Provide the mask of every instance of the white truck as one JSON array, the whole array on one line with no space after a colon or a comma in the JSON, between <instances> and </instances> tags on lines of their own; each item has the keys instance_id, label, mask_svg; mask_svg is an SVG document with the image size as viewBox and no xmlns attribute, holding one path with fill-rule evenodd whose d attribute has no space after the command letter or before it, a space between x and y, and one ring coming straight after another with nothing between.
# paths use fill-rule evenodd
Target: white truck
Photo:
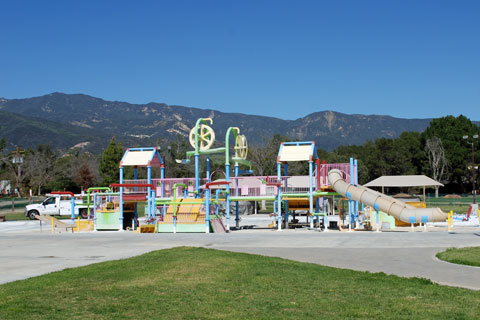
<instances>
[{"instance_id":1,"label":"white truck","mask_svg":"<svg viewBox=\"0 0 480 320\"><path fill-rule=\"evenodd\" d=\"M39 204L31 204L26 206L25 211L25 215L31 219L31 220L35 220L35 215L45 215L68 216L72 216L72 199L70 195L60 194L47 194L47 198L43 202ZM74 204L74 216L78 218L79 214L81 218L88 218L88 206L83 201L81 195L75 197Z\"/></svg>"}]
</instances>

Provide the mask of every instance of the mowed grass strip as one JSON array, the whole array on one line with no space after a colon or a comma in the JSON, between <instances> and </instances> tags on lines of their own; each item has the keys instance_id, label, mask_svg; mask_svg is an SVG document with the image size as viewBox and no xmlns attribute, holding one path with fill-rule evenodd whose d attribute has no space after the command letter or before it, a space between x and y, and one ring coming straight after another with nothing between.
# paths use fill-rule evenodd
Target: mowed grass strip
<instances>
[{"instance_id":1,"label":"mowed grass strip","mask_svg":"<svg viewBox=\"0 0 480 320\"><path fill-rule=\"evenodd\" d=\"M402 319L477 318L480 313L480 293L465 289L436 285L425 279L411 278L407 279L378 273L371 273L340 269L276 258L198 248L183 247L153 252L129 259L99 263L74 269L70 269L0 286L0 319L233 319L318 319L375 318Z\"/></svg>"},{"instance_id":2,"label":"mowed grass strip","mask_svg":"<svg viewBox=\"0 0 480 320\"><path fill-rule=\"evenodd\" d=\"M450 248L445 251L441 252L436 255L439 259L453 263L467 265L480 267L480 247L467 247L463 248Z\"/></svg>"},{"instance_id":3,"label":"mowed grass strip","mask_svg":"<svg viewBox=\"0 0 480 320\"><path fill-rule=\"evenodd\" d=\"M21 211L17 211L13 212L0 212L0 216L1 215L5 216L7 222L8 221L12 221L25 220L29 220L29 218L25 216L25 215L24 211L20 212Z\"/></svg>"}]
</instances>

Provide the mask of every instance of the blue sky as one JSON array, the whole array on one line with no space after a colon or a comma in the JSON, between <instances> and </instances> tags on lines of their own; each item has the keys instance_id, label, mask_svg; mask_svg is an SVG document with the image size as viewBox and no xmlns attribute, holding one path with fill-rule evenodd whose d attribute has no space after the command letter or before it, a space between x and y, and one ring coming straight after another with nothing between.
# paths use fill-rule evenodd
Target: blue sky
<instances>
[{"instance_id":1,"label":"blue sky","mask_svg":"<svg viewBox=\"0 0 480 320\"><path fill-rule=\"evenodd\" d=\"M316 111L329 110L352 114L383 114L408 118L425 118L464 114L473 120L480 120L480 1L385 1L154 1L14 1L0 0L0 97L19 98L38 96L53 92L83 93L106 99L138 103L159 102L225 111L267 115L287 119L295 119Z\"/></svg>"}]
</instances>

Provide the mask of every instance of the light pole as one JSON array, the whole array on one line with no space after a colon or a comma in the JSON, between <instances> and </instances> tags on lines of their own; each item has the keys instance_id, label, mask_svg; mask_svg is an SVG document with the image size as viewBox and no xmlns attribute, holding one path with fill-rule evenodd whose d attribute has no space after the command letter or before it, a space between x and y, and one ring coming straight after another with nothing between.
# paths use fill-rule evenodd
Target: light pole
<instances>
[{"instance_id":1,"label":"light pole","mask_svg":"<svg viewBox=\"0 0 480 320\"><path fill-rule=\"evenodd\" d=\"M468 143L470 143L472 147L472 167L473 187L473 204L477 203L476 202L476 182L475 167L474 150L474 146L475 140L479 139L478 138L478 134L472 135L473 141L469 141L468 142L469 136L467 135L463 136L463 139L468 141L467 142Z\"/></svg>"},{"instance_id":2,"label":"light pole","mask_svg":"<svg viewBox=\"0 0 480 320\"><path fill-rule=\"evenodd\" d=\"M17 166L16 184L16 188L18 191L19 198L21 196L20 191L21 171L21 165L22 165L24 161L24 157L20 154L20 149L17 145L17 151L15 155L14 155L12 159L12 163ZM15 209L14 199L15 197L15 192L16 190L14 188L12 195L12 211L16 210Z\"/></svg>"},{"instance_id":3,"label":"light pole","mask_svg":"<svg viewBox=\"0 0 480 320\"><path fill-rule=\"evenodd\" d=\"M17 177L16 186L20 194L20 186L19 186L21 179L21 167L24 161L24 159L20 152L20 150L18 146L17 147L17 152L12 159L12 163L17 165Z\"/></svg>"}]
</instances>

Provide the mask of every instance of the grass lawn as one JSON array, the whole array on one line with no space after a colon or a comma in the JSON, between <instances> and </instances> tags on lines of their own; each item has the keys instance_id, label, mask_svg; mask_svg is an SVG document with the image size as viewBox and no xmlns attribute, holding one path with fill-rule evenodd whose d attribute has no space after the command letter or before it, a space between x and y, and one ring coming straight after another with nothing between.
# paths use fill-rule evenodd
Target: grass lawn
<instances>
[{"instance_id":1,"label":"grass lawn","mask_svg":"<svg viewBox=\"0 0 480 320\"><path fill-rule=\"evenodd\" d=\"M408 279L378 273L374 274L333 268L275 258L198 248L185 247L153 252L129 259L107 262L57 272L38 277L6 284L0 286L0 319L213 319L219 318L238 319L271 319L288 318L292 319L399 318L409 319L428 318L477 318L480 313L480 292L432 284L429 280L413 278Z\"/></svg>"},{"instance_id":2,"label":"grass lawn","mask_svg":"<svg viewBox=\"0 0 480 320\"><path fill-rule=\"evenodd\" d=\"M13 212L9 211L0 211L0 215L4 215L6 217L6 221L13 221L26 220L30 220L29 218L25 216L25 212L23 211L17 211ZM63 220L66 219L71 219L71 217L69 216L53 216L57 219Z\"/></svg>"},{"instance_id":3,"label":"grass lawn","mask_svg":"<svg viewBox=\"0 0 480 320\"><path fill-rule=\"evenodd\" d=\"M29 218L25 216L25 215L24 211L17 211L13 212L9 211L2 211L4 212L0 212L0 215L4 215L5 216L7 221L25 220L29 220Z\"/></svg>"},{"instance_id":4,"label":"grass lawn","mask_svg":"<svg viewBox=\"0 0 480 320\"><path fill-rule=\"evenodd\" d=\"M450 248L445 251L438 253L437 256L439 259L453 263L480 267L480 247L467 247L465 248Z\"/></svg>"},{"instance_id":5,"label":"grass lawn","mask_svg":"<svg viewBox=\"0 0 480 320\"><path fill-rule=\"evenodd\" d=\"M427 207L440 207L444 212L448 212L452 210L456 213L460 214L464 214L468 212L471 202L472 204L473 197L451 198L442 198L444 197L436 198L431 197L427 199Z\"/></svg>"}]
</instances>

